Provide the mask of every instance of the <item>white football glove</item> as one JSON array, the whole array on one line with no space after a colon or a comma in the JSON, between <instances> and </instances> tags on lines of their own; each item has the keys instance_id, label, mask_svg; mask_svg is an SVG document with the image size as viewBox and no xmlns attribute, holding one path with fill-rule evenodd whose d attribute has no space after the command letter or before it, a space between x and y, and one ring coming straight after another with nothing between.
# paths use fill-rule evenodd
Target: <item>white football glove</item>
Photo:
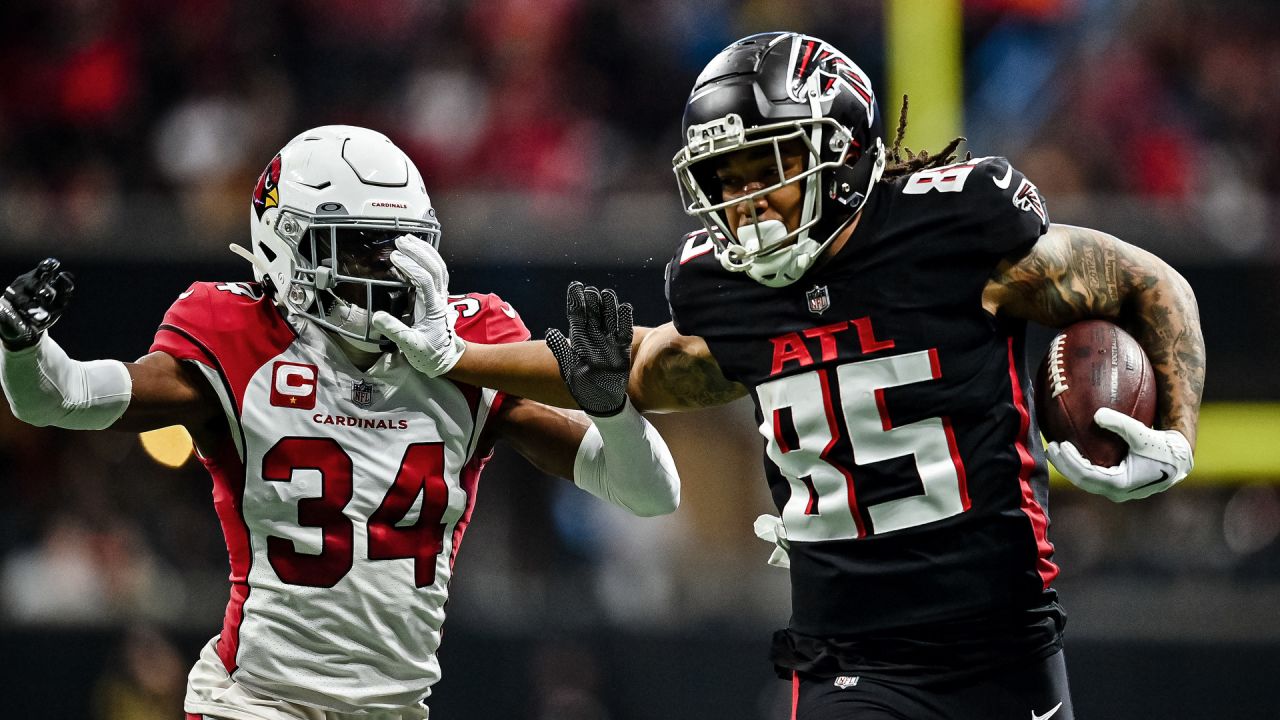
<instances>
[{"instance_id":1,"label":"white football glove","mask_svg":"<svg viewBox=\"0 0 1280 720\"><path fill-rule=\"evenodd\" d=\"M790 545L785 526L781 517L767 514L760 514L753 524L753 530L757 537L775 545L770 557L767 561L769 565L786 569L790 568L789 550Z\"/></svg>"},{"instance_id":2,"label":"white football glove","mask_svg":"<svg viewBox=\"0 0 1280 720\"><path fill-rule=\"evenodd\" d=\"M1055 467L1076 486L1091 493L1102 495L1115 502L1144 498L1167 489L1185 478L1193 468L1192 450L1186 438L1177 430L1156 430L1129 416L1109 408L1099 408L1093 418L1099 426L1120 435L1129 446L1129 455L1116 467L1103 467L1092 464L1071 442L1050 442L1045 451Z\"/></svg>"},{"instance_id":3,"label":"white football glove","mask_svg":"<svg viewBox=\"0 0 1280 720\"><path fill-rule=\"evenodd\" d=\"M415 289L414 325L409 326L385 311L375 312L371 323L382 335L396 344L414 368L428 377L437 377L446 373L454 367L465 350L467 344L453 332L458 313L448 302L448 270L442 258L432 245L412 235L405 235L395 239L397 249L390 254L390 261Z\"/></svg>"}]
</instances>

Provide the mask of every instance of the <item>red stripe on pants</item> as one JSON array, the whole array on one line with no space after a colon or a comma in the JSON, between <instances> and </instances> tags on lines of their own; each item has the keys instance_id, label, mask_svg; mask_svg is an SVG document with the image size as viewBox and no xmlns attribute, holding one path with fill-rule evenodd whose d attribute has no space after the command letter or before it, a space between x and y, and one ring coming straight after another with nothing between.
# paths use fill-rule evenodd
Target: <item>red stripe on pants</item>
<instances>
[{"instance_id":1,"label":"red stripe on pants","mask_svg":"<svg viewBox=\"0 0 1280 720\"><path fill-rule=\"evenodd\" d=\"M793 670L792 687L792 697L791 720L796 720L798 707L800 684L798 673Z\"/></svg>"}]
</instances>

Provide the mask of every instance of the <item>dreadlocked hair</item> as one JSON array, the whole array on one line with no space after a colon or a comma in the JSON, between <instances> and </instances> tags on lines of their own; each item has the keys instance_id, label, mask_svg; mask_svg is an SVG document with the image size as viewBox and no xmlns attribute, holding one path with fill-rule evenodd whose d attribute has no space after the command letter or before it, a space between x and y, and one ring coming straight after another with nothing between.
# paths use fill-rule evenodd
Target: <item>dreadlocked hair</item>
<instances>
[{"instance_id":1,"label":"dreadlocked hair","mask_svg":"<svg viewBox=\"0 0 1280 720\"><path fill-rule=\"evenodd\" d=\"M908 96L904 94L899 121L894 142L887 159L887 163L880 180L882 182L890 182L897 178L913 174L919 171L945 166L957 160L957 156L954 154L960 143L966 140L964 136L956 137L940 152L933 154L923 150L916 154L901 145L907 124ZM964 157L966 161L972 158L972 152L966 152Z\"/></svg>"}]
</instances>

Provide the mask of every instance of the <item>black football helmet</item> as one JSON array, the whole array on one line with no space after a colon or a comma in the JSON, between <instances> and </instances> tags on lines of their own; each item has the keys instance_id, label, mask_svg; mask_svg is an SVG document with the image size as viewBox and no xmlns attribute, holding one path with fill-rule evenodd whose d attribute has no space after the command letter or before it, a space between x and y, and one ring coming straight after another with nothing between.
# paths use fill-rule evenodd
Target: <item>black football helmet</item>
<instances>
[{"instance_id":1,"label":"black football helmet","mask_svg":"<svg viewBox=\"0 0 1280 720\"><path fill-rule=\"evenodd\" d=\"M866 74L840 51L820 39L792 32L773 32L753 35L736 41L713 58L700 74L686 104L683 122L686 144L672 160L687 213L701 219L715 244L717 257L726 269L747 273L758 282L773 287L787 286L800 278L860 210L883 171L886 162L880 110ZM716 173L720 158L735 151L770 145L778 166L777 183L725 202ZM758 221L752 201L752 222L738 231L727 224L724 208L759 198L791 183L802 183L803 202L800 226L789 231L776 221ZM783 171L782 144L801 142L809 154L801 172L786 178Z\"/></svg>"}]
</instances>

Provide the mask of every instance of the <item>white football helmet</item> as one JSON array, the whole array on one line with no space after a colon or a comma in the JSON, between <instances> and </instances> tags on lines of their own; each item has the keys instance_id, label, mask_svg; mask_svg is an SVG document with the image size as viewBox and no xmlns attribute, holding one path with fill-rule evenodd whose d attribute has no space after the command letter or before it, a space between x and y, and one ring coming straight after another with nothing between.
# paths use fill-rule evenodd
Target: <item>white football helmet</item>
<instances>
[{"instance_id":1,"label":"white football helmet","mask_svg":"<svg viewBox=\"0 0 1280 720\"><path fill-rule=\"evenodd\" d=\"M441 230L420 173L407 155L381 133L353 126L322 126L302 133L289 142L263 171L254 191L250 210L252 254L234 245L233 250L250 260L278 304L317 323L361 350L378 351L382 337L370 324L374 311L385 310L411 323L412 289L394 270L388 259L396 237L410 233L438 247Z\"/></svg>"}]
</instances>

